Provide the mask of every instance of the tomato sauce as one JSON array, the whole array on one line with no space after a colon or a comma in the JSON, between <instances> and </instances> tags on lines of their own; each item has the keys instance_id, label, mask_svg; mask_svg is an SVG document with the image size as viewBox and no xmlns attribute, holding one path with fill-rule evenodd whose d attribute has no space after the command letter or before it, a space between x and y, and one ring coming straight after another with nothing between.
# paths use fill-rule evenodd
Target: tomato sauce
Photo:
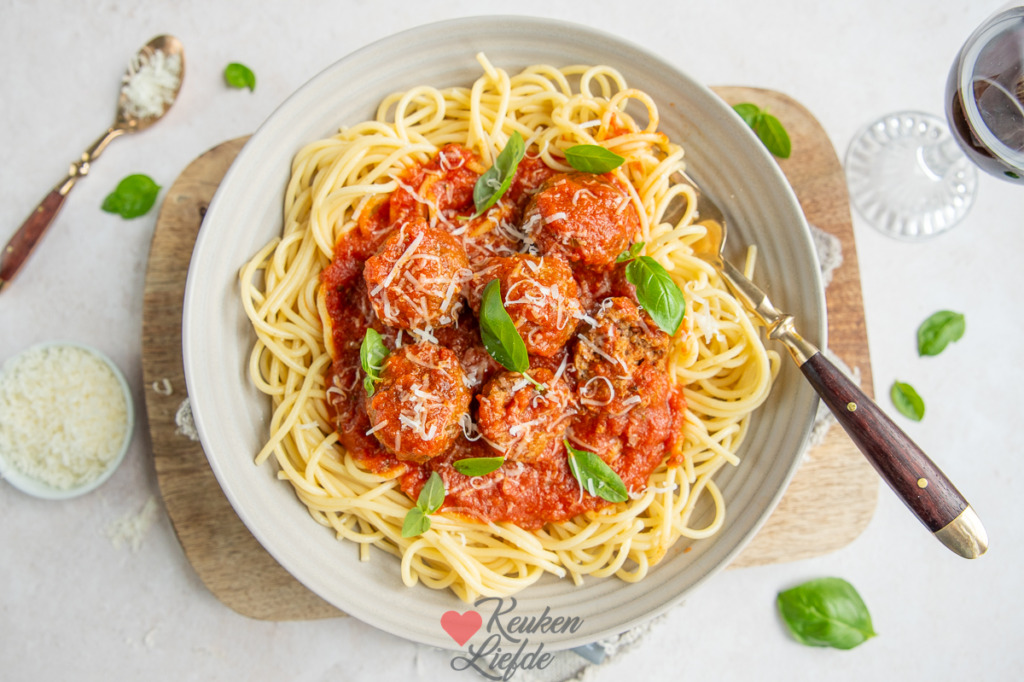
<instances>
[{"instance_id":1,"label":"tomato sauce","mask_svg":"<svg viewBox=\"0 0 1024 682\"><path fill-rule=\"evenodd\" d=\"M333 260L320 276L327 316L325 323L333 363L327 373L327 405L343 446L364 468L399 480L401 489L414 501L431 472L438 472L446 485L443 513L479 522L506 521L531 530L611 505L583 491L569 469L565 440L577 449L595 452L619 475L631 495L643 493L653 470L667 460L679 464L685 407L682 390L669 382L664 349L668 339L636 305L635 294L613 257L637 237L638 219L615 193L625 191L609 176L561 176L531 155L522 159L507 193L483 215L474 218L473 187L485 167L471 150L451 143L430 160L405 171L395 190L364 210L354 230L338 239ZM480 304L469 289L484 284L490 272L508 272L510 262L522 263L515 273L539 272L547 259L558 259L570 281L543 280L536 294L520 296L521 305L553 298L572 315L522 314L532 326L556 319L570 326L555 345L538 344L543 355L530 355L530 368L559 383L558 412L546 409L544 392L514 396L513 391L537 391L505 370L484 350L476 320ZM488 474L470 478L453 467L459 459L502 455L475 425L484 391L508 399L488 406L488 433L493 434L494 410L508 409L510 433L520 428L532 446L517 449L530 454L519 458L510 447L502 467ZM411 363L396 364L397 350L415 344L435 344L451 351L461 364L445 380L470 394L469 408L419 410L414 394L434 409L454 393L430 385L438 367L419 370ZM408 391L390 405L370 405L358 349L368 328L376 329L392 354L385 361L384 374L406 373L392 383ZM422 222L447 231L466 252L449 268L437 248L417 252L409 239L390 250L392 261L377 265L373 278L363 279L367 261L385 251L397 231ZM430 413L445 415L439 429L450 436L456 420L460 428L440 453L418 448L412 457L394 442L401 421L425 433ZM446 315L422 315L432 323L451 314L454 324L395 327L381 322L381 296L402 299L413 316L418 306L440 306ZM417 274L415 258L430 266L424 273L447 272L451 282L434 283L433 296L421 295L431 284L431 277ZM617 333L616 347L634 349L620 358L602 351L602 344ZM577 238L602 245L608 253L595 260ZM594 389L606 384L623 392L616 401ZM558 244L545 230L558 220ZM631 316L641 323L623 326L618 318ZM660 334L655 343L634 336ZM588 196L598 197L600 205L587 206ZM544 196L555 185L561 187L556 195ZM580 343L588 343L587 353L575 350ZM389 399L375 392L374 402Z\"/></svg>"}]
</instances>

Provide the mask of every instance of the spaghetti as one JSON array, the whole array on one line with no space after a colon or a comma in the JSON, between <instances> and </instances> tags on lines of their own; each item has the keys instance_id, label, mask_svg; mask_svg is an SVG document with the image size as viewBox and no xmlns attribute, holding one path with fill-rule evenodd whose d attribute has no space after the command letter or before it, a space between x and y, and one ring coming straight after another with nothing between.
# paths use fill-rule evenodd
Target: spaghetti
<instances>
[{"instance_id":1,"label":"spaghetti","mask_svg":"<svg viewBox=\"0 0 1024 682\"><path fill-rule=\"evenodd\" d=\"M580 582L588 575L638 581L681 538L696 540L713 536L725 521L725 502L713 479L722 466L740 464L736 454L751 412L766 399L779 359L763 347L759 330L710 266L694 256L691 246L703 236L692 186L677 181L684 150L658 131L658 110L650 95L628 87L619 73L607 66L531 66L511 76L479 56L484 74L469 88L417 87L384 99L375 118L303 147L293 160L282 235L263 247L241 270L242 300L257 336L248 364L252 381L274 404L268 440L255 459L258 465L272 458L312 516L342 539L357 543L364 561L373 546L400 557L403 581L452 591L464 600L515 593L548 573ZM550 241L559 212L533 221L523 204L536 198L553 176L570 172L564 150L578 144L599 145L627 159L606 180L623 195L616 209L636 216L629 239L667 270L683 292L687 310L679 331L653 349L668 384L651 377L651 394L679 397L661 412L645 412L651 399L615 373L586 372L608 354L594 335L607 320L633 319L644 330L651 320L630 301L628 288L616 293L590 279L589 271L613 273L614 264L590 265L594 249L569 254L570 270ZM601 452L592 441L603 430L574 430L575 413L664 414L673 428L648 466L629 478L624 456L613 461L629 484L629 499L616 504L595 500L577 486L570 501L522 517L492 505L485 509L462 501L495 498L479 491L495 482L528 481L542 463L566 454L562 443ZM477 344L450 341L471 329L481 289L494 268L512 284L504 294L506 307L554 300L553 324L524 328L532 365L566 418L543 420L544 395L523 406L524 420L497 431L487 414L499 400L533 388L513 374L497 376ZM430 374L451 396L442 422L429 422L439 389L405 384L406 405L375 404L362 393L364 373L349 361L367 323L382 330L395 358L387 363ZM402 525L428 472L441 470L452 481L451 459L481 453L506 455L501 471L465 480L463 498L450 486L446 503L418 537L402 537ZM516 131L525 139L527 153L505 200L468 221L443 205L457 203L460 172L474 179L491 165ZM389 298L389 289L401 278L422 295ZM597 195L602 188L583 186L571 196ZM409 443L434 444L443 433L445 448L416 448ZM571 338L580 351L570 359L565 345ZM363 408L346 414L349 403Z\"/></svg>"}]
</instances>

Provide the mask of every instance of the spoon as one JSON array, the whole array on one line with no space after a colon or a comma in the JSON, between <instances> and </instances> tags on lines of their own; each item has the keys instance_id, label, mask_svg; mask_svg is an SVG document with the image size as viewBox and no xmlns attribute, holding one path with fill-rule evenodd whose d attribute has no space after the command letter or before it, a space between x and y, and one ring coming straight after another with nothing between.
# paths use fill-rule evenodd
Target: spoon
<instances>
[{"instance_id":1,"label":"spoon","mask_svg":"<svg viewBox=\"0 0 1024 682\"><path fill-rule=\"evenodd\" d=\"M926 527L949 549L966 558L978 558L989 548L987 534L976 512L935 464L895 423L816 347L797 333L792 316L777 309L767 295L722 255L726 237L726 224L722 210L705 196L701 197L696 185L688 178L684 178L698 193L702 222L707 228L707 234L693 246L695 254L716 268L746 307L765 325L769 337L782 343L808 380L850 437L889 486Z\"/></svg>"},{"instance_id":2,"label":"spoon","mask_svg":"<svg viewBox=\"0 0 1024 682\"><path fill-rule=\"evenodd\" d=\"M144 130L160 119L170 108L178 94L184 74L184 61L183 46L177 38L169 35L159 35L141 48L129 66L119 98L115 122L70 167L67 177L54 187L14 234L0 255L0 292L19 270L60 210L68 194L79 178L88 174L91 162L97 158L112 140L123 134ZM149 76L154 71L159 72L161 81L155 91L145 92L145 84L137 80ZM142 95L150 95L148 100L141 99ZM166 71L160 71L161 67L167 67Z\"/></svg>"}]
</instances>

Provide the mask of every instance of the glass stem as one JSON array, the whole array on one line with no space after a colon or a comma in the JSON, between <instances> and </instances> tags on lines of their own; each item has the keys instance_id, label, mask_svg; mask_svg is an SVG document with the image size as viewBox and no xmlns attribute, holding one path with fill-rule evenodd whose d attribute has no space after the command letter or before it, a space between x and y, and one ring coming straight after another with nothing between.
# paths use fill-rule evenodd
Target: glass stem
<instances>
[{"instance_id":1,"label":"glass stem","mask_svg":"<svg viewBox=\"0 0 1024 682\"><path fill-rule=\"evenodd\" d=\"M925 174L933 180L940 181L945 177L952 167L963 160L964 154L954 139L947 136L943 140L921 146L917 152L917 160Z\"/></svg>"}]
</instances>

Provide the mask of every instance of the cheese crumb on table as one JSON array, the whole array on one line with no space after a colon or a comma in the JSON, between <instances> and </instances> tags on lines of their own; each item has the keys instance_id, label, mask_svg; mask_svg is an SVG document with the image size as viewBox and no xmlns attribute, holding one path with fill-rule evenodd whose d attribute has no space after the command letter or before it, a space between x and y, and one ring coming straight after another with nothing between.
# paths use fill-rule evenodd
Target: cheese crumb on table
<instances>
[{"instance_id":1,"label":"cheese crumb on table","mask_svg":"<svg viewBox=\"0 0 1024 682\"><path fill-rule=\"evenodd\" d=\"M123 546L128 546L132 552L138 552L145 536L156 519L158 507L155 497L150 496L142 508L138 513L129 513L108 525L106 532L115 548L119 549Z\"/></svg>"}]
</instances>

